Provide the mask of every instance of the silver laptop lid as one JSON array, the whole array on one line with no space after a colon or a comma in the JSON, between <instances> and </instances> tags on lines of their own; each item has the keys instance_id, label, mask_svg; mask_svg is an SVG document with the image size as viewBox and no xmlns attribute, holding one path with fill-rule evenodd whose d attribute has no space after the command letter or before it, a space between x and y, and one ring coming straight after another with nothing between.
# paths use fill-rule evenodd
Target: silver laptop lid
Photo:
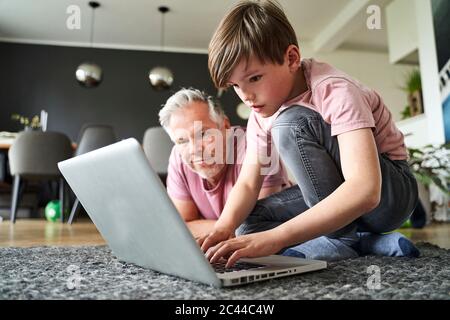
<instances>
[{"instance_id":1,"label":"silver laptop lid","mask_svg":"<svg viewBox=\"0 0 450 320\"><path fill-rule=\"evenodd\" d=\"M101 234L117 257L122 260L165 273L220 287L220 281L175 208L158 176L151 167L139 143L135 139L131 138L59 163L58 167Z\"/></svg>"}]
</instances>

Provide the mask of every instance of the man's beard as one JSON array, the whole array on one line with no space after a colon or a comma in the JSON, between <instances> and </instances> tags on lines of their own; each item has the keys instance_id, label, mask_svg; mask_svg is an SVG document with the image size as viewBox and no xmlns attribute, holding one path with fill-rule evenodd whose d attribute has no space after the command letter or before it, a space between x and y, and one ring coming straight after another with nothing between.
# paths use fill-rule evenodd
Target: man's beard
<instances>
[{"instance_id":1,"label":"man's beard","mask_svg":"<svg viewBox=\"0 0 450 320\"><path fill-rule=\"evenodd\" d=\"M219 165L216 164L202 168L199 168L195 166L190 166L190 168L202 178L207 180L211 179L215 177L223 170L225 165Z\"/></svg>"}]
</instances>

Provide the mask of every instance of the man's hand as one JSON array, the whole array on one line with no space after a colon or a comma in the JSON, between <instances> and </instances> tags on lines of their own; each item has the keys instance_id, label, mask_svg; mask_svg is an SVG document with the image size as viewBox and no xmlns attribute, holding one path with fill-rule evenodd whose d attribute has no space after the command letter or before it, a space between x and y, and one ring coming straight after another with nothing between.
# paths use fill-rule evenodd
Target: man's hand
<instances>
[{"instance_id":1,"label":"man's hand","mask_svg":"<svg viewBox=\"0 0 450 320\"><path fill-rule=\"evenodd\" d=\"M222 227L218 226L220 227L214 227L213 231L207 235L199 237L196 239L203 252L205 252L211 247L222 241L235 237L235 234L233 229L228 227Z\"/></svg>"},{"instance_id":2,"label":"man's hand","mask_svg":"<svg viewBox=\"0 0 450 320\"><path fill-rule=\"evenodd\" d=\"M207 259L212 263L219 261L222 258L228 258L226 266L228 268L232 267L240 258L250 258L267 256L279 252L283 247L276 233L272 228L272 230L251 234L241 236L221 242L218 244L210 248L206 254Z\"/></svg>"}]
</instances>

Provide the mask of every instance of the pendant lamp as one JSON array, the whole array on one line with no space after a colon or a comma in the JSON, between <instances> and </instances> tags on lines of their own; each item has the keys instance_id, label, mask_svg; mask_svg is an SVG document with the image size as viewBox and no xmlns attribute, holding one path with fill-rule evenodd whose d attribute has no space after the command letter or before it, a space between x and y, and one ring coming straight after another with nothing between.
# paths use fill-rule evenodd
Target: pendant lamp
<instances>
[{"instance_id":1,"label":"pendant lamp","mask_svg":"<svg viewBox=\"0 0 450 320\"><path fill-rule=\"evenodd\" d=\"M77 67L76 74L76 78L79 84L84 87L88 88L92 88L96 87L101 83L102 79L102 69L96 64L92 62L84 62ZM90 1L88 5L92 8L90 38L90 47L92 48L93 44L93 40L95 19L95 9L101 5L95 1Z\"/></svg>"},{"instance_id":2,"label":"pendant lamp","mask_svg":"<svg viewBox=\"0 0 450 320\"><path fill-rule=\"evenodd\" d=\"M166 67L162 66L156 66L149 71L149 78L152 88L158 91L169 89L174 81L174 77L172 71ZM169 8L165 6L160 6L158 9L162 16L161 31L161 51L163 51L164 45L164 16L169 10Z\"/></svg>"}]
</instances>

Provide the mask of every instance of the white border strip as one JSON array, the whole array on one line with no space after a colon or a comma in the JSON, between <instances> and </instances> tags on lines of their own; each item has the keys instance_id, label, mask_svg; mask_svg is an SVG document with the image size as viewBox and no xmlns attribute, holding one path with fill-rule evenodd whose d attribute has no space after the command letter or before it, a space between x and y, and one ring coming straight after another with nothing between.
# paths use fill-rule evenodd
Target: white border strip
<instances>
[{"instance_id":1,"label":"white border strip","mask_svg":"<svg viewBox=\"0 0 450 320\"><path fill-rule=\"evenodd\" d=\"M165 47L163 51L160 50L160 47L156 46L133 45L129 44L97 43L92 46L92 48L110 49L127 50L145 51L162 52L185 53L200 54L207 54L209 50L201 48L193 48L171 47ZM25 39L9 38L0 38L0 42L21 43L27 44L46 45L60 46L77 47L91 47L90 43L82 42L61 41L43 40Z\"/></svg>"}]
</instances>

